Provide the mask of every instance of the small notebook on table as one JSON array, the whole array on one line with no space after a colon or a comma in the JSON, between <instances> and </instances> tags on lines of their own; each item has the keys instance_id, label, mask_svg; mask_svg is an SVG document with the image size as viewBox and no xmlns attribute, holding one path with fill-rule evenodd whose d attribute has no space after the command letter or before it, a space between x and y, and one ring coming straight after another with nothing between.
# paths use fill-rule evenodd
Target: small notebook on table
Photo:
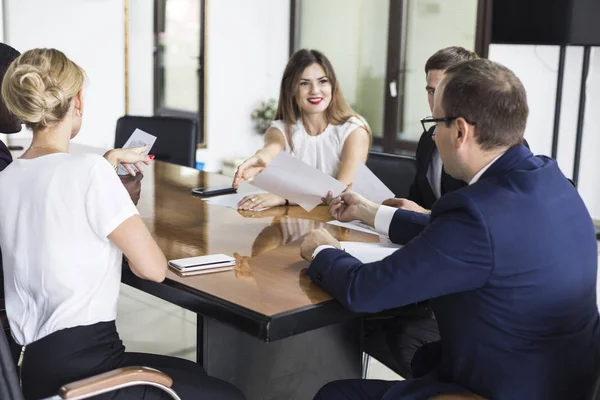
<instances>
[{"instance_id":1,"label":"small notebook on table","mask_svg":"<svg viewBox=\"0 0 600 400\"><path fill-rule=\"evenodd\" d=\"M171 270L180 276L187 276L220 272L228 271L233 269L235 265L235 258L222 254L216 254L214 255L210 255L187 258L169 261L168 265Z\"/></svg>"}]
</instances>

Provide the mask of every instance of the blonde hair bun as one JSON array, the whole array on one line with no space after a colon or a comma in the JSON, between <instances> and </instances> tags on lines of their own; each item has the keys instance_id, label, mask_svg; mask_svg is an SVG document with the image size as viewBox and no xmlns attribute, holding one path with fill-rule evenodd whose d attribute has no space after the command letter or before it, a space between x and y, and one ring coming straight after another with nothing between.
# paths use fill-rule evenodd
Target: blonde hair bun
<instances>
[{"instance_id":1,"label":"blonde hair bun","mask_svg":"<svg viewBox=\"0 0 600 400\"><path fill-rule=\"evenodd\" d=\"M29 127L34 130L55 126L65 117L70 107L72 100L82 88L85 81L85 72L61 52L55 49L33 49L24 53L12 63L6 73L1 89L3 98L9 110L19 118Z\"/></svg>"}]
</instances>

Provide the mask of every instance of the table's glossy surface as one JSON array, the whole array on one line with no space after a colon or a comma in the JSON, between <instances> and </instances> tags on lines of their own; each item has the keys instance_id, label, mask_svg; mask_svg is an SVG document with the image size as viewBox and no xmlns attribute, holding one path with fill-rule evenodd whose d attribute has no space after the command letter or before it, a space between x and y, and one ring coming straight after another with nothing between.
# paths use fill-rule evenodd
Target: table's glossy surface
<instances>
[{"instance_id":1,"label":"table's glossy surface","mask_svg":"<svg viewBox=\"0 0 600 400\"><path fill-rule=\"evenodd\" d=\"M231 178L214 174L210 174L171 164L157 162L147 173L142 183L142 194L138 207L142 217L169 260L208 254L222 253L235 256L237 263L234 271L188 277L180 277L169 270L167 278L218 298L267 316L288 312L329 300L330 296L309 280L303 272L309 263L301 259L299 249L301 238L313 229L325 225L339 240L378 241L376 236L325 224L330 218L325 207L318 207L309 213L297 206L279 207L259 212L239 211L221 206L209 204L191 194L191 189L196 187L225 185L231 183Z\"/></svg>"}]
</instances>

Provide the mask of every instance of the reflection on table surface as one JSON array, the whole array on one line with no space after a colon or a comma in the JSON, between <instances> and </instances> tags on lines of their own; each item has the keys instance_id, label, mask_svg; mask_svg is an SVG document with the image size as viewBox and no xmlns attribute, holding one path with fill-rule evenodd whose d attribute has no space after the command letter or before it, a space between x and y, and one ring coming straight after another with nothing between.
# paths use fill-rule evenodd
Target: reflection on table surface
<instances>
[{"instance_id":1,"label":"reflection on table surface","mask_svg":"<svg viewBox=\"0 0 600 400\"><path fill-rule=\"evenodd\" d=\"M300 257L299 248L302 236L319 227L327 227L339 240L368 241L379 241L376 236L325 224L330 218L326 207L320 206L309 213L297 206L279 207L259 212L241 211L207 203L191 194L191 188L222 185L231 183L231 178L165 163L157 162L148 169L142 184L142 195L138 207L143 219L169 260L201 255L222 253L235 256L237 263L235 270L216 274L187 277L180 277L169 271L167 278L184 284L219 298L269 316L329 300L331 297L309 281L303 272L309 265ZM250 187L241 190L254 190Z\"/></svg>"}]
</instances>

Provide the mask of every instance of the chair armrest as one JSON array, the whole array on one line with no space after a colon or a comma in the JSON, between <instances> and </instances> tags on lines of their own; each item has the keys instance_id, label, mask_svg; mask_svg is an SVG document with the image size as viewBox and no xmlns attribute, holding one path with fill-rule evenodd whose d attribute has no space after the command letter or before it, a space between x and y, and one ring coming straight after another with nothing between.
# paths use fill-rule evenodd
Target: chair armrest
<instances>
[{"instance_id":1,"label":"chair armrest","mask_svg":"<svg viewBox=\"0 0 600 400\"><path fill-rule=\"evenodd\" d=\"M173 382L169 376L157 370L151 368L134 366L135 367L128 367L120 368L64 385L59 389L59 396L63 399L67 399L78 398L92 393L103 392L131 383L136 382L152 383L164 386L170 388Z\"/></svg>"}]
</instances>

